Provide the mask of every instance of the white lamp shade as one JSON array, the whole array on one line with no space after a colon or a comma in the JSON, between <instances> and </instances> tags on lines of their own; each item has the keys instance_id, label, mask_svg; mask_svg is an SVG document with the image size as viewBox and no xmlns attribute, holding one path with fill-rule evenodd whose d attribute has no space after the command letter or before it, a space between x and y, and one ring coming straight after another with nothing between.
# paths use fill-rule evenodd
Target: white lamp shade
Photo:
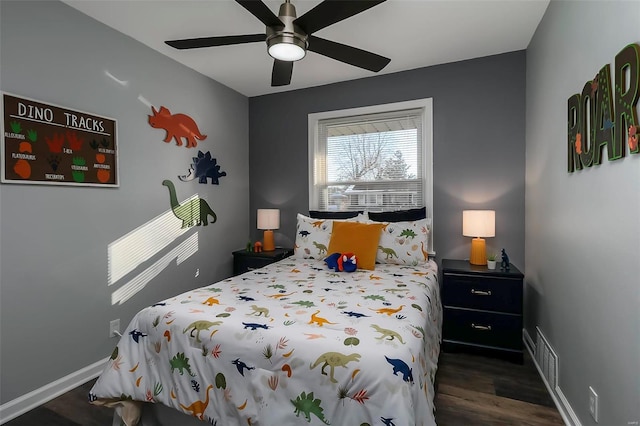
<instances>
[{"instance_id":1,"label":"white lamp shade","mask_svg":"<svg viewBox=\"0 0 640 426\"><path fill-rule=\"evenodd\" d=\"M280 217L280 213L279 209L257 209L257 228L263 230L268 230L279 229Z\"/></svg>"},{"instance_id":2,"label":"white lamp shade","mask_svg":"<svg viewBox=\"0 0 640 426\"><path fill-rule=\"evenodd\" d=\"M484 238L485 237L495 237L495 211L491 210L465 210L463 213L463 236Z\"/></svg>"}]
</instances>

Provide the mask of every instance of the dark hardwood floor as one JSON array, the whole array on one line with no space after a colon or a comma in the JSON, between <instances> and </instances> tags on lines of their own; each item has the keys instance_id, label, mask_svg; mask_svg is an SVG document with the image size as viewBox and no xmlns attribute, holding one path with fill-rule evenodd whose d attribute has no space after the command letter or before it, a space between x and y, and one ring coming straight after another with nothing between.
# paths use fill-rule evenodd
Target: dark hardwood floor
<instances>
[{"instance_id":1,"label":"dark hardwood floor","mask_svg":"<svg viewBox=\"0 0 640 426\"><path fill-rule=\"evenodd\" d=\"M88 403L88 394L95 380L91 381L72 390L4 424L4 426L111 426L113 419L113 409L95 406Z\"/></svg>"},{"instance_id":2,"label":"dark hardwood floor","mask_svg":"<svg viewBox=\"0 0 640 426\"><path fill-rule=\"evenodd\" d=\"M435 400L436 410L436 421L439 426L510 425L551 426L564 424L532 362L526 351L524 365L515 364L508 361L461 353L441 353L437 378L438 388ZM90 405L87 401L87 394L94 381L93 380L5 424L7 426L112 426L112 409Z\"/></svg>"},{"instance_id":3,"label":"dark hardwood floor","mask_svg":"<svg viewBox=\"0 0 640 426\"><path fill-rule=\"evenodd\" d=\"M470 354L456 353L441 353L437 378L438 387L435 400L436 412L436 421L439 426L458 425L472 426L489 425L495 426L508 425L549 426L565 425L527 351L524 352L524 365L517 364L507 361Z\"/></svg>"}]
</instances>

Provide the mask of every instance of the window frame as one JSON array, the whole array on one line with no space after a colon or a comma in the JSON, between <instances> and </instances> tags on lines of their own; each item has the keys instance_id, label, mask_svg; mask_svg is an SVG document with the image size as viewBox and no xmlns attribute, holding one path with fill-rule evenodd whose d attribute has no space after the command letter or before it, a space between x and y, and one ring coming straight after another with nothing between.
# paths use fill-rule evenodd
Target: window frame
<instances>
[{"instance_id":1,"label":"window frame","mask_svg":"<svg viewBox=\"0 0 640 426\"><path fill-rule=\"evenodd\" d=\"M429 238L429 253L434 255L433 244L433 98L425 98L415 100L336 110L308 114L308 170L309 210L319 210L319 196L315 182L315 175L316 155L320 154L318 150L319 129L318 124L321 120L334 119L362 115L366 115L412 109L420 109L422 122L422 154L421 163L423 186L423 201L426 208L426 217L431 220Z\"/></svg>"}]
</instances>

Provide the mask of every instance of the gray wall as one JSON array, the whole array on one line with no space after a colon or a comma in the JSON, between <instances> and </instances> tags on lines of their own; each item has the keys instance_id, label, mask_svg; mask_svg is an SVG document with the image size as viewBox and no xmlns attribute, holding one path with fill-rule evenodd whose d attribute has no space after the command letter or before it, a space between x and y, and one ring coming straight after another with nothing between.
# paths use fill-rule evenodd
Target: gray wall
<instances>
[{"instance_id":1,"label":"gray wall","mask_svg":"<svg viewBox=\"0 0 640 426\"><path fill-rule=\"evenodd\" d=\"M257 208L276 207L281 209L281 228L276 234L276 244L292 246L295 238L296 213L308 213L308 156L307 115L311 113L433 97L434 191L434 245L438 258L469 258L470 239L462 236L462 209L496 209L496 237L487 239L487 245L495 249L506 248L513 262L524 270L524 213L525 51L511 53L301 90L250 98L250 209L253 225ZM253 226L253 238L260 238Z\"/></svg>"},{"instance_id":2,"label":"gray wall","mask_svg":"<svg viewBox=\"0 0 640 426\"><path fill-rule=\"evenodd\" d=\"M108 338L108 321L120 317L123 327L140 308L165 298L231 275L231 251L244 245L249 229L248 116L247 98L177 63L57 1L31 2L0 1L0 33L1 89L14 94L117 119L121 185L118 189L7 184L0 185L0 261L1 403L6 402L107 357L117 341ZM108 245L169 209L168 190L160 184L167 177L175 182L180 201L197 192L217 212L218 222L205 227L189 229L161 251L145 258L143 263L108 288ZM191 114L207 137L197 148L211 151L228 175L220 179L220 186L178 182L177 174L185 174L196 150L163 143L164 131L151 128L146 122L150 109L137 99L140 94L156 106L166 105L174 112ZM195 234L199 250L179 264L174 260L124 305L111 305L111 293ZM174 217L153 231L161 234L168 227L181 227ZM105 70L129 84L124 87L105 75Z\"/></svg>"},{"instance_id":3,"label":"gray wall","mask_svg":"<svg viewBox=\"0 0 640 426\"><path fill-rule=\"evenodd\" d=\"M583 425L595 425L588 411L588 386L594 387L600 399L599 425L633 425L640 421L640 323L640 272L638 259L640 244L640 154L612 162L604 161L602 165L571 174L567 174L567 99L582 88L605 65L613 63L616 54L629 43L640 43L640 2L603 1L573 2L552 1L527 51L526 214L526 293L525 321L528 332L535 340L535 325L540 326L559 356L559 387Z\"/></svg>"}]
</instances>

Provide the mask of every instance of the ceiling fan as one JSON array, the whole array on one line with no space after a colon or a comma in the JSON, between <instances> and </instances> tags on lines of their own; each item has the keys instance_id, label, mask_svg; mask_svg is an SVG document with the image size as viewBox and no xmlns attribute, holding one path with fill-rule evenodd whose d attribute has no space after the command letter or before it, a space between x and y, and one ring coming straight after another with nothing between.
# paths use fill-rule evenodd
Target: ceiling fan
<instances>
[{"instance_id":1,"label":"ceiling fan","mask_svg":"<svg viewBox=\"0 0 640 426\"><path fill-rule=\"evenodd\" d=\"M302 59L308 50L354 66L376 72L380 71L389 63L390 59L370 52L315 36L312 33L362 12L381 3L386 0L325 0L300 17L296 17L295 6L287 0L281 5L277 16L260 0L235 0L242 6L266 25L266 33L196 38L165 41L166 44L177 49L191 49L266 41L269 55L274 58L271 86L284 86L290 84L293 68L293 62Z\"/></svg>"}]
</instances>

